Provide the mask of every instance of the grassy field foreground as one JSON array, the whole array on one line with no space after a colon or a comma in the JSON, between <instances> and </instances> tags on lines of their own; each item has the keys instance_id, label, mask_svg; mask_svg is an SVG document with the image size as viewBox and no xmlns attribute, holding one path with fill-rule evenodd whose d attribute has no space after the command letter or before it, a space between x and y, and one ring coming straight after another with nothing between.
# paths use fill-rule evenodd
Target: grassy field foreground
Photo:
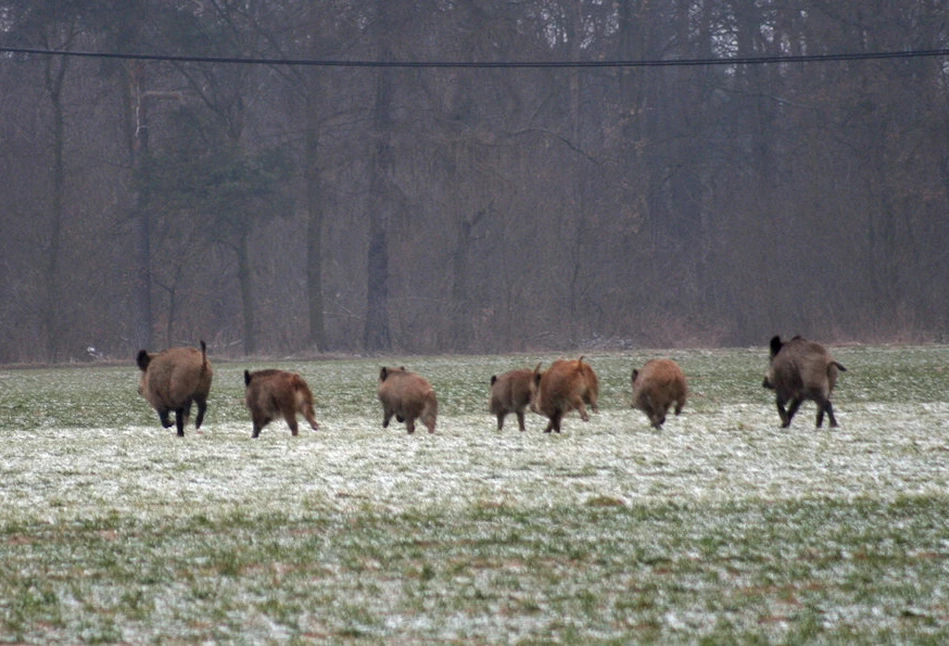
<instances>
[{"instance_id":1,"label":"grassy field foreground","mask_svg":"<svg viewBox=\"0 0 949 646\"><path fill-rule=\"evenodd\" d=\"M834 397L841 428L814 430L814 404L805 404L789 430L780 429L771 393L761 388L766 349L672 352L688 374L693 393L684 413L657 432L629 405L629 370L659 353L593 353L587 356L601 378L601 410L588 424L568 415L562 435L543 435L541 418L532 415L523 434L512 417L500 434L487 410L488 379L499 371L550 361L554 356L400 357L384 361L426 373L440 396L438 432L406 435L401 424L383 430L374 391L380 360L217 364L206 428L177 439L138 396L135 366L0 371L0 640L22 642L180 642L211 641L524 642L946 642L949 634L949 347L836 347L835 356L847 366ZM321 430L291 438L283 422L271 424L255 441L242 403L242 370L269 366L296 370L306 377L316 395Z\"/></svg>"}]
</instances>

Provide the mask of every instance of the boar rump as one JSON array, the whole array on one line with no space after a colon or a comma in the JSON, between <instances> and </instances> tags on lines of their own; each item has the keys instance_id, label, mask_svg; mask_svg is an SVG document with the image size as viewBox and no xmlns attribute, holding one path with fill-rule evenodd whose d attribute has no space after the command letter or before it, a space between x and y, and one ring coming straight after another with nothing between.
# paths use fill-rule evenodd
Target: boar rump
<instances>
[{"instance_id":1,"label":"boar rump","mask_svg":"<svg viewBox=\"0 0 949 646\"><path fill-rule=\"evenodd\" d=\"M200 428L206 412L213 371L207 356L205 341L200 341L201 350L191 347L174 347L154 354L141 349L135 359L142 373L138 392L157 411L163 428L169 428L172 424L168 414L174 410L178 436L184 436L184 427L189 419L192 403L197 404L198 412L194 427Z\"/></svg>"},{"instance_id":2,"label":"boar rump","mask_svg":"<svg viewBox=\"0 0 949 646\"><path fill-rule=\"evenodd\" d=\"M516 414L520 431L525 431L525 422L524 411L530 403L531 391L530 384L534 372L530 369L518 369L491 377L491 387L490 412L497 417L498 431L502 430L505 417L510 413Z\"/></svg>"},{"instance_id":3,"label":"boar rump","mask_svg":"<svg viewBox=\"0 0 949 646\"><path fill-rule=\"evenodd\" d=\"M763 383L763 387L775 390L777 407L783 427L788 427L803 401L812 399L817 405L816 427L821 428L825 413L829 418L831 427L839 427L829 398L835 386L839 371L846 371L845 367L833 359L828 350L821 344L796 336L784 343L777 334L770 341L769 369Z\"/></svg>"},{"instance_id":4,"label":"boar rump","mask_svg":"<svg viewBox=\"0 0 949 646\"><path fill-rule=\"evenodd\" d=\"M387 428L393 415L397 420L405 423L408 434L415 433L415 419L420 419L430 433L434 433L436 424L438 406L435 392L430 383L423 376L406 370L404 366L399 368L381 367L376 395L383 406L384 417L382 427Z\"/></svg>"},{"instance_id":5,"label":"boar rump","mask_svg":"<svg viewBox=\"0 0 949 646\"><path fill-rule=\"evenodd\" d=\"M253 426L252 438L257 438L264 427L280 415L285 420L293 436L298 436L297 414L303 415L313 430L318 430L319 426L315 419L313 395L305 380L297 373L274 369L267 369L253 372L244 371L245 391L245 405L250 410Z\"/></svg>"},{"instance_id":6,"label":"boar rump","mask_svg":"<svg viewBox=\"0 0 949 646\"><path fill-rule=\"evenodd\" d=\"M633 406L646 414L654 428L659 429L665 421L669 408L674 405L674 414L679 415L686 402L688 389L685 374L677 363L669 359L654 359L645 363L641 369L633 369L631 377L632 385Z\"/></svg>"},{"instance_id":7,"label":"boar rump","mask_svg":"<svg viewBox=\"0 0 949 646\"><path fill-rule=\"evenodd\" d=\"M549 423L543 432L548 433L552 431L561 432L561 421L564 415L572 410L578 410L582 421L590 421L585 406L590 405L592 411L597 412L598 388L598 378L590 365L583 362L583 356L575 360L557 360L545 371L540 371L539 366L532 372L531 387L531 411L548 417Z\"/></svg>"}]
</instances>

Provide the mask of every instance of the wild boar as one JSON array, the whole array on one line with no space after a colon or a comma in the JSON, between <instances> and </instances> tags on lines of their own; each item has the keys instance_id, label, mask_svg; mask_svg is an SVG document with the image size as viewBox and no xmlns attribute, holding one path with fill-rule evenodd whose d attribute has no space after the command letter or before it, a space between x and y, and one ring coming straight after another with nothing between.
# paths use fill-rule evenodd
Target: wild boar
<instances>
[{"instance_id":1,"label":"wild boar","mask_svg":"<svg viewBox=\"0 0 949 646\"><path fill-rule=\"evenodd\" d=\"M531 391L530 384L534 372L530 369L518 369L491 377L491 387L490 412L497 416L498 430L502 430L505 417L510 413L516 414L520 431L525 431L525 424L524 411L530 403Z\"/></svg>"},{"instance_id":2,"label":"wild boar","mask_svg":"<svg viewBox=\"0 0 949 646\"><path fill-rule=\"evenodd\" d=\"M381 367L377 395L383 407L384 417L382 427L387 428L393 414L399 422L405 422L408 434L415 432L415 420L420 418L430 433L434 433L435 429L438 407L435 391L425 378L415 373L406 370L404 366L399 368Z\"/></svg>"},{"instance_id":3,"label":"wild boar","mask_svg":"<svg viewBox=\"0 0 949 646\"><path fill-rule=\"evenodd\" d=\"M178 437L183 437L193 402L197 404L198 412L195 422L196 429L200 429L207 409L207 401L214 372L207 357L205 341L200 341L201 351L191 347L175 347L153 354L141 349L135 361L142 372L138 393L157 411L163 428L169 428L172 424L169 418L169 412L174 411Z\"/></svg>"},{"instance_id":4,"label":"wild boar","mask_svg":"<svg viewBox=\"0 0 949 646\"><path fill-rule=\"evenodd\" d=\"M282 416L288 425L293 436L298 436L297 414L302 414L313 430L318 430L319 426L315 419L313 395L305 380L298 374L281 370L268 369L252 372L244 370L245 392L245 403L251 414L253 429L252 437L257 438L263 428L278 416Z\"/></svg>"},{"instance_id":5,"label":"wild boar","mask_svg":"<svg viewBox=\"0 0 949 646\"><path fill-rule=\"evenodd\" d=\"M774 336L770 342L770 352L769 369L763 383L763 387L775 390L777 407L783 428L788 427L803 400L813 400L817 406L816 427L821 428L825 413L829 418L831 427L838 427L830 400L830 396L835 386L839 371L846 371L845 367L833 359L827 349L821 344L796 336L787 342L782 342L779 336ZM790 406L785 410L787 402Z\"/></svg>"},{"instance_id":6,"label":"wild boar","mask_svg":"<svg viewBox=\"0 0 949 646\"><path fill-rule=\"evenodd\" d=\"M655 359L646 362L640 370L633 369L631 376L632 386L633 407L642 411L646 414L654 428L659 429L665 421L668 410L674 403L676 416L680 414L686 402L688 390L685 374L676 362L669 359Z\"/></svg>"},{"instance_id":7,"label":"wild boar","mask_svg":"<svg viewBox=\"0 0 949 646\"><path fill-rule=\"evenodd\" d=\"M531 411L549 417L549 422L544 432L549 434L552 430L561 433L561 421L564 415L574 409L578 411L583 421L589 421L585 404L590 406L593 412L597 412L598 386L598 378L590 365L584 363L582 356L576 360L556 360L548 370L541 372L539 366L533 371L531 381Z\"/></svg>"}]
</instances>

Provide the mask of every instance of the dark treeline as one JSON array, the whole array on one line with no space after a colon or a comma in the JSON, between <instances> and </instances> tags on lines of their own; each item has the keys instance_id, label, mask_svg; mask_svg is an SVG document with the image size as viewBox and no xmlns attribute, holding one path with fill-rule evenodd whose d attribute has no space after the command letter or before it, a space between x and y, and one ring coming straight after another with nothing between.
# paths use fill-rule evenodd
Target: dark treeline
<instances>
[{"instance_id":1,"label":"dark treeline","mask_svg":"<svg viewBox=\"0 0 949 646\"><path fill-rule=\"evenodd\" d=\"M949 317L949 60L939 57L768 64L519 69L290 66L92 58L10 53L0 59L0 362L67 361L85 357L89 345L110 358L205 339L216 356L335 352L495 352L591 346L761 345L773 334L805 333L826 341L943 340ZM12 47L197 56L377 61L584 61L710 59L939 49L949 47L949 0L809 0L429 0L0 0L0 45Z\"/></svg>"}]
</instances>

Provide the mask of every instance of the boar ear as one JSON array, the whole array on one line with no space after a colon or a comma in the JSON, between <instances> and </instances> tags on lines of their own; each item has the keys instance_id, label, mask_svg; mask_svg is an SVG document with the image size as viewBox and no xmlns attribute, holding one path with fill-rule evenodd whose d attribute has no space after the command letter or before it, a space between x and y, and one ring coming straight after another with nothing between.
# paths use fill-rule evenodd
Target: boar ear
<instances>
[{"instance_id":1,"label":"boar ear","mask_svg":"<svg viewBox=\"0 0 949 646\"><path fill-rule=\"evenodd\" d=\"M248 370L245 369L244 374L244 378L245 386L249 386L251 379L251 375Z\"/></svg>"},{"instance_id":2,"label":"boar ear","mask_svg":"<svg viewBox=\"0 0 949 646\"><path fill-rule=\"evenodd\" d=\"M142 349L139 352L136 358L136 362L138 366L143 372L146 371L150 362L151 358L146 350Z\"/></svg>"},{"instance_id":3,"label":"boar ear","mask_svg":"<svg viewBox=\"0 0 949 646\"><path fill-rule=\"evenodd\" d=\"M770 355L772 358L779 352L782 347L782 343L779 335L775 335L770 342Z\"/></svg>"},{"instance_id":4,"label":"boar ear","mask_svg":"<svg viewBox=\"0 0 949 646\"><path fill-rule=\"evenodd\" d=\"M380 381L384 381L387 377L388 373L388 371L386 367L382 367L380 371L380 375L379 377Z\"/></svg>"},{"instance_id":5,"label":"boar ear","mask_svg":"<svg viewBox=\"0 0 949 646\"><path fill-rule=\"evenodd\" d=\"M497 380L497 376L496 375L492 375L490 380L490 384L493 386Z\"/></svg>"},{"instance_id":6,"label":"boar ear","mask_svg":"<svg viewBox=\"0 0 949 646\"><path fill-rule=\"evenodd\" d=\"M633 368L631 375L631 378L632 382L635 382L637 377L639 373L638 369Z\"/></svg>"}]
</instances>

